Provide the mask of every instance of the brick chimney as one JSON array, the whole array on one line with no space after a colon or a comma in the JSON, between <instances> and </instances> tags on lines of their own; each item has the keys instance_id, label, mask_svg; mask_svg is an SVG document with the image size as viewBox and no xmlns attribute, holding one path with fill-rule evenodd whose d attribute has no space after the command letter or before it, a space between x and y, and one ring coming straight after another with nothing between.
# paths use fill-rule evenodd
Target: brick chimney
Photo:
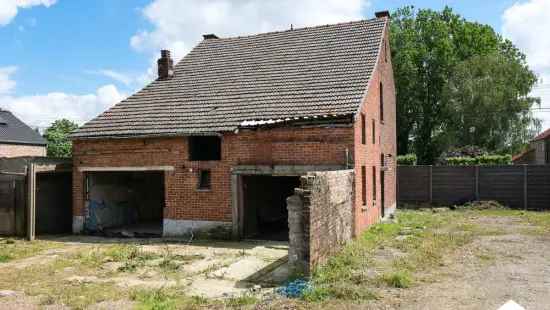
<instances>
[{"instance_id":1,"label":"brick chimney","mask_svg":"<svg viewBox=\"0 0 550 310\"><path fill-rule=\"evenodd\" d=\"M389 11L385 10L386 11L380 11L375 13L376 18L389 18L390 16L390 15Z\"/></svg>"},{"instance_id":2,"label":"brick chimney","mask_svg":"<svg viewBox=\"0 0 550 310\"><path fill-rule=\"evenodd\" d=\"M173 63L173 61L170 56L170 51L168 50L161 50L161 57L158 59L157 63L158 67L158 78L162 80L164 80L172 78L174 74Z\"/></svg>"}]
</instances>

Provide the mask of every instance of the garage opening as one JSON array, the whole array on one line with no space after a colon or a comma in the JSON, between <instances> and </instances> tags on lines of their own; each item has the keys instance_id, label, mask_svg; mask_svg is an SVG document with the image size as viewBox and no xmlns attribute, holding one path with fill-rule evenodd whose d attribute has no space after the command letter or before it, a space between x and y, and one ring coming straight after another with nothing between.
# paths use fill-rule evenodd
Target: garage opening
<instances>
[{"instance_id":1,"label":"garage opening","mask_svg":"<svg viewBox=\"0 0 550 310\"><path fill-rule=\"evenodd\" d=\"M86 182L85 186L87 214L84 229L90 233L100 233L108 236L121 237L162 237L164 198L164 172L140 172L90 172L86 174Z\"/></svg>"},{"instance_id":2,"label":"garage opening","mask_svg":"<svg viewBox=\"0 0 550 310\"><path fill-rule=\"evenodd\" d=\"M36 178L36 220L35 227L37 235L46 234L68 234L72 233L72 174L69 172L60 173L56 172L50 173L37 173Z\"/></svg>"},{"instance_id":3,"label":"garage opening","mask_svg":"<svg viewBox=\"0 0 550 310\"><path fill-rule=\"evenodd\" d=\"M286 201L287 197L292 196L295 188L299 187L300 183L300 177L296 176L243 176L243 232L245 238L280 241L288 241L288 213L286 205Z\"/></svg>"}]
</instances>

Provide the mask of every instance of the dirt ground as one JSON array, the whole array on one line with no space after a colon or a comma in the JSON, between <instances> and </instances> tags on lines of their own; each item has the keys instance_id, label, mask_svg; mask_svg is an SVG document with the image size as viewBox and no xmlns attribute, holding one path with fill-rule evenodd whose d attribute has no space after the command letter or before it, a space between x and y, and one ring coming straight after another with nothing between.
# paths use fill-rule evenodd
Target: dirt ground
<instances>
[{"instance_id":1,"label":"dirt ground","mask_svg":"<svg viewBox=\"0 0 550 310\"><path fill-rule=\"evenodd\" d=\"M440 266L425 274L423 283L404 289L387 289L380 292L380 299L367 308L380 309L407 309L412 310L443 309L497 309L511 299L526 309L546 310L550 308L550 234L531 233L534 227L512 217L498 217L474 216L469 220L494 231L501 231L495 235L479 236L472 243L468 244L451 255L445 257Z\"/></svg>"},{"instance_id":2,"label":"dirt ground","mask_svg":"<svg viewBox=\"0 0 550 310\"><path fill-rule=\"evenodd\" d=\"M106 309L133 309L134 303L121 293L122 300L109 300L109 294L101 290L81 293L96 296L81 296L82 302L72 296L60 296L55 289L47 286L60 285L78 292L78 287L106 286L125 293L140 289L149 290L173 289L186 295L210 299L241 296L252 291L258 295L268 291L288 278L287 258L288 254L288 244L284 242L260 241L230 242L196 242L191 244L167 242L157 239L146 240L105 238L86 236L47 237L53 248L45 250L29 257L14 260L0 264L0 309L54 309L77 308ZM58 281L52 283L43 275L49 275ZM32 289L33 285L41 285L41 289ZM33 271L37 273L36 277L32 276Z\"/></svg>"},{"instance_id":3,"label":"dirt ground","mask_svg":"<svg viewBox=\"0 0 550 310\"><path fill-rule=\"evenodd\" d=\"M550 310L550 216L533 213L538 219L539 223L529 222L529 217L515 211L493 211L474 211L410 212L409 217L417 221L401 222L387 226L375 227L369 236L388 234L387 238L360 245L366 254L365 263L353 270L352 281L364 281L355 283L345 280L346 287L322 301L284 299L273 293L274 288L286 280L289 275L287 261L288 244L279 242L203 242L188 244L158 240L110 239L94 237L71 236L50 238L23 250L19 249L15 258L0 263L0 309L211 309L411 309L433 310L446 309L497 309L511 299L526 309ZM401 282L393 283L377 281L391 268L397 268L394 262L416 258L410 285ZM181 307L169 301L182 296L198 296L197 305ZM361 294L351 288L360 284L370 294ZM174 293L164 296L138 294L162 291ZM23 240L11 245L0 240L0 246L26 246ZM227 300L235 297L233 302L212 304L209 300ZM454 245L446 247L441 244L441 240L451 240ZM351 299L346 294L360 297ZM462 234L470 236L460 240Z\"/></svg>"}]
</instances>

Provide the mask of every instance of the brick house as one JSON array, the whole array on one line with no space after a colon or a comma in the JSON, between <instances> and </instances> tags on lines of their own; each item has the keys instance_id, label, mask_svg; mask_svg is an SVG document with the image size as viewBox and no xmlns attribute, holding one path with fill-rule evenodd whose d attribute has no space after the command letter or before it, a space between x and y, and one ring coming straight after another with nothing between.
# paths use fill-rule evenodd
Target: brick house
<instances>
[{"instance_id":1,"label":"brick house","mask_svg":"<svg viewBox=\"0 0 550 310\"><path fill-rule=\"evenodd\" d=\"M46 140L37 132L24 123L9 111L0 109L0 158L5 157L9 158L13 157L32 156L37 156L39 157L46 156Z\"/></svg>"},{"instance_id":2,"label":"brick house","mask_svg":"<svg viewBox=\"0 0 550 310\"><path fill-rule=\"evenodd\" d=\"M550 129L547 129L534 138L530 143L529 147L525 150L517 155L513 156L512 160L514 164L528 164L543 165L550 164Z\"/></svg>"},{"instance_id":3,"label":"brick house","mask_svg":"<svg viewBox=\"0 0 550 310\"><path fill-rule=\"evenodd\" d=\"M237 238L288 239L288 229L285 199L299 186L299 177L311 171L350 169L355 171L355 221L353 229L356 234L394 211L396 204L396 118L395 93L388 34L389 13L380 11L374 19L222 39L211 33L174 66L169 51L162 51L158 64L158 78L138 92L114 106L73 133L73 232L114 227L142 225L135 232L179 236L194 233L216 233Z\"/></svg>"}]
</instances>

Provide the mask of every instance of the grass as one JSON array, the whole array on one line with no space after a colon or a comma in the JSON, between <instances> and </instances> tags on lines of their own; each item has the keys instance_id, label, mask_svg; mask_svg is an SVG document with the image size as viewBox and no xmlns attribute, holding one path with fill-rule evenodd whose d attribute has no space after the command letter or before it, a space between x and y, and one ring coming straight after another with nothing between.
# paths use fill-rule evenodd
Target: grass
<instances>
[{"instance_id":1,"label":"grass","mask_svg":"<svg viewBox=\"0 0 550 310\"><path fill-rule=\"evenodd\" d=\"M343 249L341 253L331 258L326 265L315 270L312 277L313 289L304 297L307 301L316 302L333 299L357 302L370 300L377 297L376 291L381 287L387 287L404 289L413 286L424 271L443 265L445 255L471 242L479 235L495 235L504 233L498 229L484 227L473 223L469 223L467 213L460 211L437 212L412 210L399 211L398 221L391 223L382 223L374 225L357 239L351 242Z\"/></svg>"},{"instance_id":2,"label":"grass","mask_svg":"<svg viewBox=\"0 0 550 310\"><path fill-rule=\"evenodd\" d=\"M141 290L133 291L130 295L130 299L137 302L137 309L144 310L168 310L182 308L183 304L185 300L179 296L182 296L174 292L161 289L157 290Z\"/></svg>"},{"instance_id":3,"label":"grass","mask_svg":"<svg viewBox=\"0 0 550 310\"><path fill-rule=\"evenodd\" d=\"M117 300L126 297L125 292L110 282L100 283L83 283L66 281L66 278L72 275L92 275L98 271L81 266L76 261L66 258L59 258L50 263L33 265L23 269L17 269L3 270L0 279L0 289L8 289L23 292L27 295L32 296L39 296L43 305L52 304L63 304L75 309L83 309L92 304L107 300Z\"/></svg>"},{"instance_id":4,"label":"grass","mask_svg":"<svg viewBox=\"0 0 550 310\"><path fill-rule=\"evenodd\" d=\"M0 239L0 263L8 262L14 260L30 257L36 255L45 250L63 247L62 243L40 240L28 241L21 239Z\"/></svg>"},{"instance_id":5,"label":"grass","mask_svg":"<svg viewBox=\"0 0 550 310\"><path fill-rule=\"evenodd\" d=\"M506 233L502 225L486 225L476 219L483 217L507 217L524 224L517 232L531 235L548 234L550 230L550 213L542 213L503 209L475 209L459 208L453 211L400 210L396 221L376 224L350 243L337 255L329 259L325 265L314 270L311 279L313 289L307 291L301 300L283 301L281 307L289 304L298 309L327 308L337 305L364 304L386 295L386 291L398 291L418 287L432 278L443 277L444 270L439 267L452 262L451 257L454 252L483 236L494 236ZM157 251L146 251L138 244L117 244L83 248L77 252L68 253L44 264L36 264L23 269L9 268L4 269L0 278L0 289L8 289L39 297L43 304L62 304L75 309L82 309L103 301L132 300L138 309L229 309L251 309L260 302L258 297L252 293L219 300L210 300L187 296L178 288L129 290L109 281L109 277L136 277L130 273L153 270L153 274L162 273L163 278L172 279L182 274L181 266L205 258L200 255L181 255L172 252L168 246ZM28 242L15 239L0 239L0 264L38 254L46 249L63 246L63 244L45 241ZM475 247L474 257L482 264L492 264L497 258L494 254ZM101 282L84 283L65 280L74 275L99 278ZM202 272L206 275L228 263L214 265ZM116 262L113 269L104 267L107 262ZM275 300L274 305L282 301Z\"/></svg>"},{"instance_id":6,"label":"grass","mask_svg":"<svg viewBox=\"0 0 550 310\"><path fill-rule=\"evenodd\" d=\"M210 300L200 297L189 297L174 289L164 289L148 290L135 290L130 293L130 300L137 302L137 309L144 310L163 310L186 309L207 309L215 308L226 309L241 309L248 306L253 306L259 302L258 298L252 294L245 294L224 299L218 300Z\"/></svg>"},{"instance_id":7,"label":"grass","mask_svg":"<svg viewBox=\"0 0 550 310\"><path fill-rule=\"evenodd\" d=\"M409 272L405 271L395 271L397 272L388 273L381 276L380 279L383 282L388 286L398 288L407 288L411 286L412 282L412 278Z\"/></svg>"}]
</instances>

